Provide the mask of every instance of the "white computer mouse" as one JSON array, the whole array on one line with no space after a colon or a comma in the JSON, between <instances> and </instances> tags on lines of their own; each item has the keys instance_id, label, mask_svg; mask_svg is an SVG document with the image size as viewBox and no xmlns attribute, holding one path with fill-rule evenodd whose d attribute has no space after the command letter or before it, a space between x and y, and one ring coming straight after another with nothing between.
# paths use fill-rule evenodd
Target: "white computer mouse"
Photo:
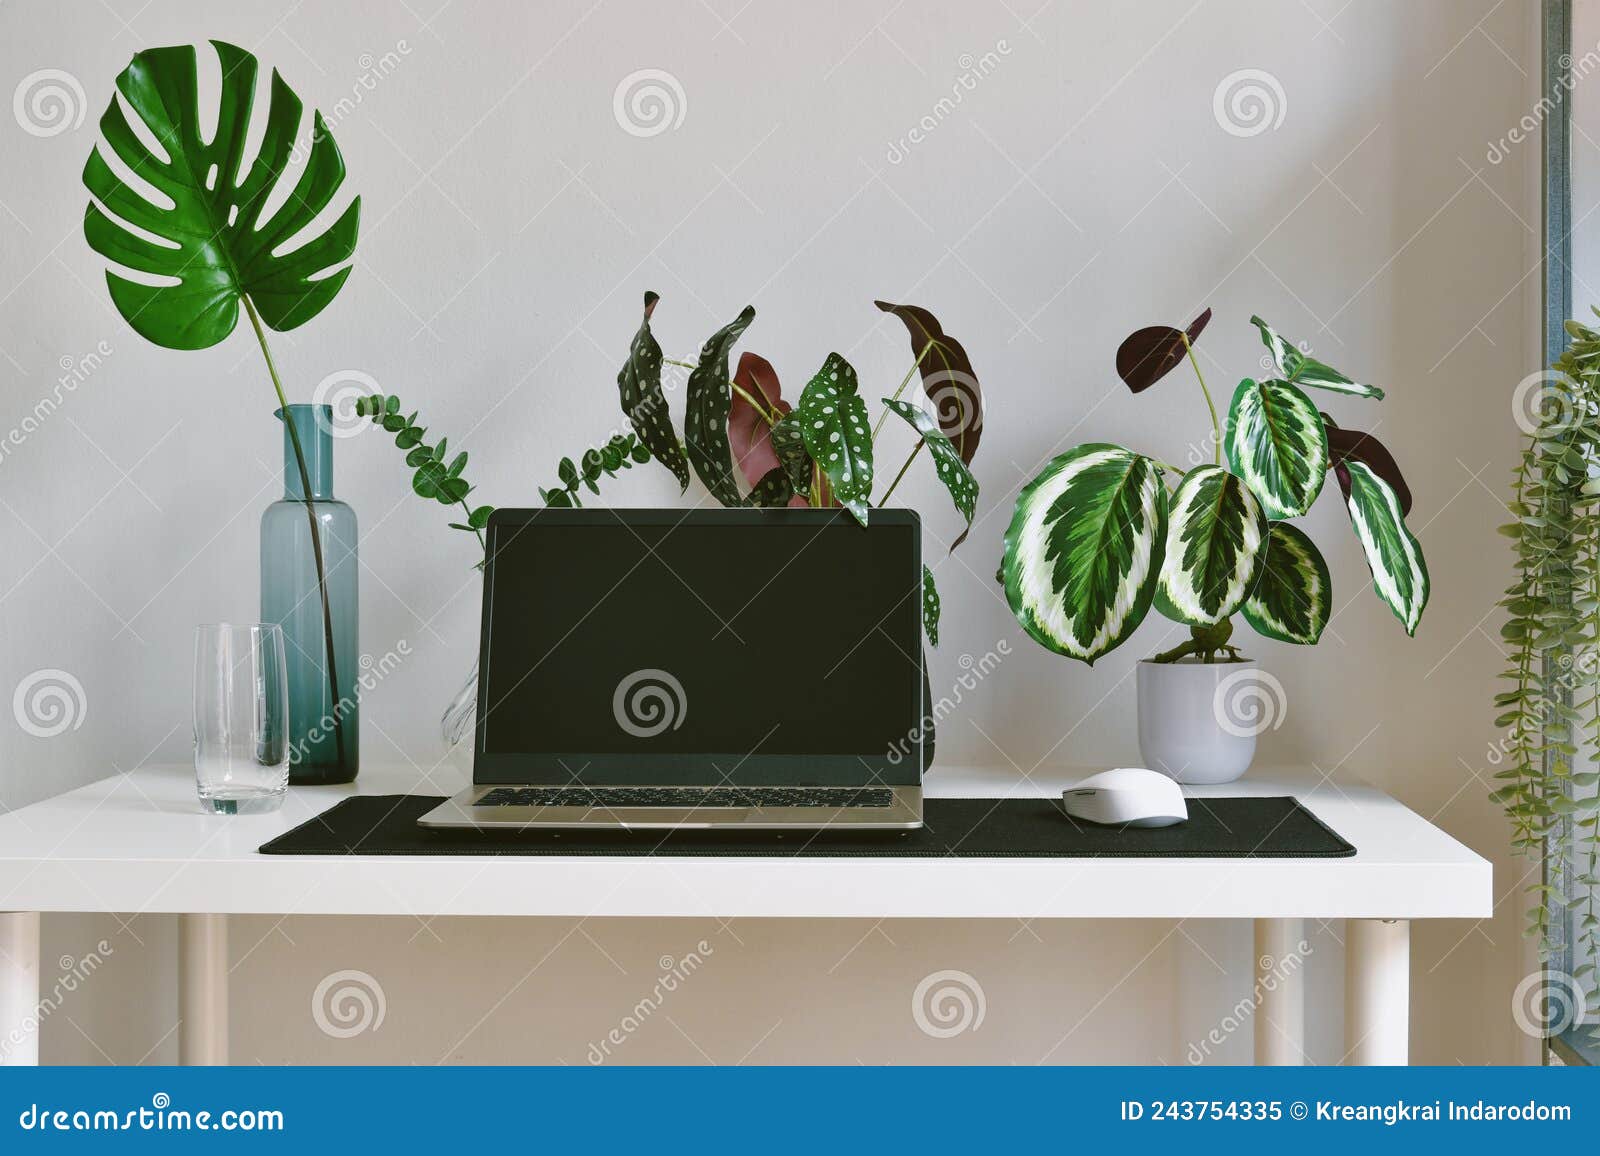
<instances>
[{"instance_id":1,"label":"white computer mouse","mask_svg":"<svg viewBox=\"0 0 1600 1156\"><path fill-rule=\"evenodd\" d=\"M1097 824L1153 828L1170 826L1187 820L1187 807L1179 783L1166 775L1143 768L1122 767L1091 775L1063 792L1064 809L1075 818Z\"/></svg>"}]
</instances>

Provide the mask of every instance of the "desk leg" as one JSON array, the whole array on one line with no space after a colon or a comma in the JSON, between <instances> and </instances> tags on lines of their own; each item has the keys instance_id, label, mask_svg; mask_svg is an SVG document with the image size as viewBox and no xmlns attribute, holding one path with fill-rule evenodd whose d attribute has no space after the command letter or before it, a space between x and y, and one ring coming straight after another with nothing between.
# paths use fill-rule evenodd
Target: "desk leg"
<instances>
[{"instance_id":1,"label":"desk leg","mask_svg":"<svg viewBox=\"0 0 1600 1156\"><path fill-rule=\"evenodd\" d=\"M1346 921L1345 1063L1352 1065L1404 1065L1408 1063L1409 1021L1409 921L1352 919Z\"/></svg>"},{"instance_id":2,"label":"desk leg","mask_svg":"<svg viewBox=\"0 0 1600 1156\"><path fill-rule=\"evenodd\" d=\"M1269 919L1255 920L1254 945L1256 963L1254 1028L1255 1060L1257 1065L1296 1066L1305 1064L1304 1041L1303 923L1299 918Z\"/></svg>"},{"instance_id":3,"label":"desk leg","mask_svg":"<svg viewBox=\"0 0 1600 1156\"><path fill-rule=\"evenodd\" d=\"M228 1061L228 971L227 916L219 914L187 914L179 916L179 1060L185 1066L225 1065Z\"/></svg>"},{"instance_id":4,"label":"desk leg","mask_svg":"<svg viewBox=\"0 0 1600 1156\"><path fill-rule=\"evenodd\" d=\"M36 912L0 912L0 1066L31 1066L39 1063L40 1005L40 915Z\"/></svg>"}]
</instances>

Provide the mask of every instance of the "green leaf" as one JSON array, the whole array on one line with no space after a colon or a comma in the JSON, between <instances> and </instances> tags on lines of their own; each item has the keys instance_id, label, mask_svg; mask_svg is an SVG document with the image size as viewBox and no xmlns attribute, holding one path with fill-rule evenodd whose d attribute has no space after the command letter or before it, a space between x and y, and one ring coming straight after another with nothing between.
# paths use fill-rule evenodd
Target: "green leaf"
<instances>
[{"instance_id":1,"label":"green leaf","mask_svg":"<svg viewBox=\"0 0 1600 1156\"><path fill-rule=\"evenodd\" d=\"M1347 504L1353 527L1365 553L1377 593L1401 621L1410 636L1414 634L1429 596L1429 577L1419 543L1405 525L1395 491L1364 462L1349 459L1339 468L1348 471L1349 483Z\"/></svg>"},{"instance_id":2,"label":"green leaf","mask_svg":"<svg viewBox=\"0 0 1600 1156\"><path fill-rule=\"evenodd\" d=\"M1170 619L1193 626L1211 626L1228 618L1243 605L1258 581L1266 556L1268 521L1257 499L1241 479L1217 465L1201 465L1186 475L1172 496L1160 580L1154 597L1158 609Z\"/></svg>"},{"instance_id":3,"label":"green leaf","mask_svg":"<svg viewBox=\"0 0 1600 1156\"><path fill-rule=\"evenodd\" d=\"M1282 337L1260 318L1252 316L1251 321L1258 328L1280 376L1286 381L1303 386L1380 400L1384 397L1383 391L1375 386L1355 382L1332 368L1302 352L1297 346Z\"/></svg>"},{"instance_id":4,"label":"green leaf","mask_svg":"<svg viewBox=\"0 0 1600 1156\"><path fill-rule=\"evenodd\" d=\"M690 463L711 494L724 506L734 507L746 505L737 483L728 435L728 418L731 407L731 387L729 371L729 353L733 345L753 321L755 314L753 306L747 306L736 319L717 331L703 346L696 367L689 375L684 426L684 439Z\"/></svg>"},{"instance_id":5,"label":"green leaf","mask_svg":"<svg viewBox=\"0 0 1600 1156\"><path fill-rule=\"evenodd\" d=\"M924 307L875 301L878 308L899 318L908 329L913 356L919 358L918 367L925 393L934 404L939 429L954 445L964 465L970 465L978 446L983 426L983 396L969 357L959 341L945 333L939 320Z\"/></svg>"},{"instance_id":6,"label":"green leaf","mask_svg":"<svg viewBox=\"0 0 1600 1156\"><path fill-rule=\"evenodd\" d=\"M1245 480L1271 519L1293 517L1307 513L1320 491L1329 463L1328 441L1321 415L1309 398L1291 383L1275 380L1257 382L1247 378L1239 384L1230 407L1225 443L1228 460L1235 474Z\"/></svg>"},{"instance_id":7,"label":"green leaf","mask_svg":"<svg viewBox=\"0 0 1600 1156\"><path fill-rule=\"evenodd\" d=\"M812 477L813 463L806 446L798 412L791 412L778 421L772 428L769 435L772 446L796 494L809 492Z\"/></svg>"},{"instance_id":8,"label":"green leaf","mask_svg":"<svg viewBox=\"0 0 1600 1156\"><path fill-rule=\"evenodd\" d=\"M195 47L186 45L139 51L116 81L118 91L166 153L161 157L145 149L114 98L100 120L103 141L88 157L82 180L96 199L85 210L84 230L89 246L106 259L138 272L175 280L177 284L147 285L107 270L108 289L118 311L145 339L172 349L202 349L224 340L237 324L240 298L247 296L269 328L290 331L324 310L347 280L357 240L360 199L356 197L330 227L310 237L304 231L333 200L346 177L343 159L320 113L314 116L309 150L292 191L268 221L260 220L264 205L291 166L302 109L301 101L276 72L273 76L259 153L240 180L259 66L255 57L241 48L215 40L221 83L214 130L203 140ZM114 173L100 149L106 149L173 204L169 209L153 203Z\"/></svg>"},{"instance_id":9,"label":"green leaf","mask_svg":"<svg viewBox=\"0 0 1600 1156\"><path fill-rule=\"evenodd\" d=\"M475 530L485 528L494 510L493 506L484 505L472 510L469 519L469 526Z\"/></svg>"},{"instance_id":10,"label":"green leaf","mask_svg":"<svg viewBox=\"0 0 1600 1156\"><path fill-rule=\"evenodd\" d=\"M444 486L447 480L445 467L431 459L414 472L412 483L414 492L425 499L444 500Z\"/></svg>"},{"instance_id":11,"label":"green leaf","mask_svg":"<svg viewBox=\"0 0 1600 1156\"><path fill-rule=\"evenodd\" d=\"M773 508L786 506L794 496L794 490L782 466L775 466L759 479L749 495L750 504L764 508Z\"/></svg>"},{"instance_id":12,"label":"green leaf","mask_svg":"<svg viewBox=\"0 0 1600 1156\"><path fill-rule=\"evenodd\" d=\"M672 426L669 408L661 384L662 352L650 329L650 318L660 297L652 291L644 294L643 320L630 345L628 358L617 378L622 408L637 433L640 443L678 478L681 490L687 488L690 480L689 467Z\"/></svg>"},{"instance_id":13,"label":"green leaf","mask_svg":"<svg viewBox=\"0 0 1600 1156\"><path fill-rule=\"evenodd\" d=\"M972 524L978 491L978 484L954 445L920 406L885 398L882 403L913 426L927 445L934 460L937 474L949 492L957 510L965 519L966 527L951 547L952 552L965 538Z\"/></svg>"},{"instance_id":14,"label":"green leaf","mask_svg":"<svg viewBox=\"0 0 1600 1156\"><path fill-rule=\"evenodd\" d=\"M1005 540L1001 571L1012 612L1031 637L1051 650L1091 663L1126 639L1146 616L1155 592L1167 537L1168 501L1160 467L1150 459L1115 445L1095 443L1078 447L1056 458L1021 491Z\"/></svg>"},{"instance_id":15,"label":"green leaf","mask_svg":"<svg viewBox=\"0 0 1600 1156\"><path fill-rule=\"evenodd\" d=\"M1251 595L1242 608L1243 616L1259 634L1281 641L1304 645L1316 644L1331 615L1331 580L1326 563L1309 537L1288 522L1273 522L1270 527L1263 572Z\"/></svg>"},{"instance_id":16,"label":"green leaf","mask_svg":"<svg viewBox=\"0 0 1600 1156\"><path fill-rule=\"evenodd\" d=\"M923 597L923 625L930 645L937 648L939 640L939 627L941 607L941 600L931 570L924 564L922 589Z\"/></svg>"},{"instance_id":17,"label":"green leaf","mask_svg":"<svg viewBox=\"0 0 1600 1156\"><path fill-rule=\"evenodd\" d=\"M579 476L577 468L570 458L563 458L558 464L557 472L561 481L569 490L575 488L579 483Z\"/></svg>"},{"instance_id":18,"label":"green leaf","mask_svg":"<svg viewBox=\"0 0 1600 1156\"><path fill-rule=\"evenodd\" d=\"M835 497L864 526L868 523L867 502L873 479L872 440L866 406L859 396L856 370L837 352L831 353L803 391L798 408L800 427L807 450L825 474Z\"/></svg>"},{"instance_id":19,"label":"green leaf","mask_svg":"<svg viewBox=\"0 0 1600 1156\"><path fill-rule=\"evenodd\" d=\"M468 461L468 455L465 451L456 456L448 468L447 476L453 479L459 477L463 471ZM444 446L443 441L439 445Z\"/></svg>"}]
</instances>

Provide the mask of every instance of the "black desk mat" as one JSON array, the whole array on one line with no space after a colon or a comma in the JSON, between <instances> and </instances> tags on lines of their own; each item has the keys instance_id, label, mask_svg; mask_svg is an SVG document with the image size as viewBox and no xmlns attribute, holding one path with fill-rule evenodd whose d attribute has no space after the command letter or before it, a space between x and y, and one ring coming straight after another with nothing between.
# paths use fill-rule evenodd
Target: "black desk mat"
<instances>
[{"instance_id":1,"label":"black desk mat","mask_svg":"<svg viewBox=\"0 0 1600 1156\"><path fill-rule=\"evenodd\" d=\"M283 855L401 855L889 857L1051 858L1064 857L1323 858L1352 856L1356 849L1290 797L1238 797L1189 800L1188 822L1161 829L1105 828L1067 818L1058 799L927 799L924 826L919 830L866 832L666 830L531 830L503 832L424 829L415 820L442 801L442 797L413 795L355 796L261 846L261 853Z\"/></svg>"}]
</instances>

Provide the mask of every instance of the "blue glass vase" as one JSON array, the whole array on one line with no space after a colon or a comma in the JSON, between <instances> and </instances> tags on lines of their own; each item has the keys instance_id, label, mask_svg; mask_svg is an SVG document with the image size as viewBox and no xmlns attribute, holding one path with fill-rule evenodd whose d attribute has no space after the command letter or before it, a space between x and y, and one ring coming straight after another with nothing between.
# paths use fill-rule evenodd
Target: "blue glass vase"
<instances>
[{"instance_id":1,"label":"blue glass vase","mask_svg":"<svg viewBox=\"0 0 1600 1156\"><path fill-rule=\"evenodd\" d=\"M347 783L355 779L358 768L359 699L357 519L351 507L333 498L333 447L331 406L290 405L284 427L284 497L264 510L261 522L261 621L282 626L287 660L291 784ZM289 422L303 451L322 556L329 613L326 620L303 481Z\"/></svg>"}]
</instances>

